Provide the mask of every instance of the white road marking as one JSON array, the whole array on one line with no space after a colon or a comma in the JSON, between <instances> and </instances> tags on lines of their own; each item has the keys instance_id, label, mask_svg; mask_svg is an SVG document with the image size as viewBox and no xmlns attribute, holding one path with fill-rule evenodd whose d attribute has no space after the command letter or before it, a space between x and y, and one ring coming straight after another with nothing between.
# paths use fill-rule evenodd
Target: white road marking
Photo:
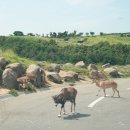
<instances>
[{"instance_id":1,"label":"white road marking","mask_svg":"<svg viewBox=\"0 0 130 130\"><path fill-rule=\"evenodd\" d=\"M94 105L103 99L105 98L103 97L101 97L99 98L91 103L91 104L88 105L88 107L92 108Z\"/></svg>"}]
</instances>

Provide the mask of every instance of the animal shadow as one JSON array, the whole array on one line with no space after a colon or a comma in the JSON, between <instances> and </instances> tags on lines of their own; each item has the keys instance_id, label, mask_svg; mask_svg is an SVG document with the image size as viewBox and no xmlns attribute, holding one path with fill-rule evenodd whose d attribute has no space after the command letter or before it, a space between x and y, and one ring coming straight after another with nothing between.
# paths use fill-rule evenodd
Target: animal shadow
<instances>
[{"instance_id":1,"label":"animal shadow","mask_svg":"<svg viewBox=\"0 0 130 130\"><path fill-rule=\"evenodd\" d=\"M77 113L70 115L69 115L63 118L65 120L78 120L79 118L88 117L90 116L90 114L86 114Z\"/></svg>"}]
</instances>

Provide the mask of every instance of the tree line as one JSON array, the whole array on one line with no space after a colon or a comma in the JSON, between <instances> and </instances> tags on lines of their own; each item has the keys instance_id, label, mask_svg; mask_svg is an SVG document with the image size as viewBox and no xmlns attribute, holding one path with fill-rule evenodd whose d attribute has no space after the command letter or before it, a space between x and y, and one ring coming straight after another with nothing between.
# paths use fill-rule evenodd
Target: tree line
<instances>
[{"instance_id":1,"label":"tree line","mask_svg":"<svg viewBox=\"0 0 130 130\"><path fill-rule=\"evenodd\" d=\"M13 36L13 35L16 36L40 36L45 37L58 38L62 38L73 37L77 37L75 36L79 37L85 35L85 36L89 36L89 35L93 36L96 34L93 32L89 32L91 33L87 32L86 33L80 32L78 34L76 30L74 30L74 31L69 33L68 31L61 32L55 33L57 32L51 32L48 34L46 34L46 37L43 33L42 35L38 34L31 33L27 33L27 35L26 35L21 31L14 31L13 34L10 35Z\"/></svg>"}]
</instances>

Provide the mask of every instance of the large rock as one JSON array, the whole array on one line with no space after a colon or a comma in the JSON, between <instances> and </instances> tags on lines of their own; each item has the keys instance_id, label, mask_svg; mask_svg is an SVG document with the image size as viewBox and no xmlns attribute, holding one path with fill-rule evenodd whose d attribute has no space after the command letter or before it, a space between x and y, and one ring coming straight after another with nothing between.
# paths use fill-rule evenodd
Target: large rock
<instances>
[{"instance_id":1,"label":"large rock","mask_svg":"<svg viewBox=\"0 0 130 130\"><path fill-rule=\"evenodd\" d=\"M110 63L109 63L102 65L102 68L109 68L111 66Z\"/></svg>"},{"instance_id":2,"label":"large rock","mask_svg":"<svg viewBox=\"0 0 130 130\"><path fill-rule=\"evenodd\" d=\"M73 66L73 64L71 63L66 63L65 65L69 66Z\"/></svg>"},{"instance_id":3,"label":"large rock","mask_svg":"<svg viewBox=\"0 0 130 130\"><path fill-rule=\"evenodd\" d=\"M80 61L76 63L75 66L78 67L82 67L80 68L85 67L85 63L82 61Z\"/></svg>"},{"instance_id":4,"label":"large rock","mask_svg":"<svg viewBox=\"0 0 130 130\"><path fill-rule=\"evenodd\" d=\"M17 63L14 63L7 65L6 68L10 68L11 69L17 74L17 77L21 77L25 72L25 70L23 66L21 65L23 64Z\"/></svg>"},{"instance_id":5,"label":"large rock","mask_svg":"<svg viewBox=\"0 0 130 130\"><path fill-rule=\"evenodd\" d=\"M0 57L0 68L4 69L7 64L9 63L4 57Z\"/></svg>"},{"instance_id":6,"label":"large rock","mask_svg":"<svg viewBox=\"0 0 130 130\"><path fill-rule=\"evenodd\" d=\"M104 72L112 76L113 77L120 77L120 76L118 72L115 68L111 67L110 68L106 68L105 67Z\"/></svg>"},{"instance_id":7,"label":"large rock","mask_svg":"<svg viewBox=\"0 0 130 130\"><path fill-rule=\"evenodd\" d=\"M98 69L95 64L89 64L88 69L89 73L91 70L98 70Z\"/></svg>"},{"instance_id":8,"label":"large rock","mask_svg":"<svg viewBox=\"0 0 130 130\"><path fill-rule=\"evenodd\" d=\"M51 64L49 68L50 73L51 72L55 72L59 73L60 71L60 65L58 64Z\"/></svg>"},{"instance_id":9,"label":"large rock","mask_svg":"<svg viewBox=\"0 0 130 130\"><path fill-rule=\"evenodd\" d=\"M42 68L37 65L33 64L32 64L27 68L26 72L26 75L29 77L35 77L34 84L36 87L42 87L46 86L45 73L45 72Z\"/></svg>"},{"instance_id":10,"label":"large rock","mask_svg":"<svg viewBox=\"0 0 130 130\"><path fill-rule=\"evenodd\" d=\"M73 81L71 82L75 81L78 81L79 80L78 75L78 73L71 71L67 71L69 72L62 72L60 73L61 77L65 80L63 81L71 81L69 82Z\"/></svg>"},{"instance_id":11,"label":"large rock","mask_svg":"<svg viewBox=\"0 0 130 130\"><path fill-rule=\"evenodd\" d=\"M10 89L18 89L18 85L19 86L17 82L17 77L18 79L16 72L10 68L6 68L8 69L5 69L2 75L2 79L4 86Z\"/></svg>"},{"instance_id":12,"label":"large rock","mask_svg":"<svg viewBox=\"0 0 130 130\"><path fill-rule=\"evenodd\" d=\"M105 74L97 70L91 70L89 73L89 77L92 79L99 79L97 80L102 79L106 79L107 78Z\"/></svg>"},{"instance_id":13,"label":"large rock","mask_svg":"<svg viewBox=\"0 0 130 130\"><path fill-rule=\"evenodd\" d=\"M62 83L62 79L59 74L60 73L53 72L49 72L51 73L48 73L47 77L51 82L58 83L58 84Z\"/></svg>"}]
</instances>

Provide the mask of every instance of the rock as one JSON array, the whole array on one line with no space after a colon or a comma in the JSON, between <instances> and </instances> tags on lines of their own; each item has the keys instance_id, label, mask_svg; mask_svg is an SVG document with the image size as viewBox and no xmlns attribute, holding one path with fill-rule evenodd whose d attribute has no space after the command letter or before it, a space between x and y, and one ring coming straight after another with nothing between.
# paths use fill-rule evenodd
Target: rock
<instances>
[{"instance_id":1,"label":"rock","mask_svg":"<svg viewBox=\"0 0 130 130\"><path fill-rule=\"evenodd\" d=\"M59 73L60 71L60 65L58 64L51 64L49 68L50 73L51 72L55 72Z\"/></svg>"},{"instance_id":2,"label":"rock","mask_svg":"<svg viewBox=\"0 0 130 130\"><path fill-rule=\"evenodd\" d=\"M37 87L45 87L47 82L46 83L45 76L45 72L42 68L37 65L33 64L32 64L27 68L26 73L26 75L29 77L33 76L34 77L35 77L34 85Z\"/></svg>"},{"instance_id":3,"label":"rock","mask_svg":"<svg viewBox=\"0 0 130 130\"><path fill-rule=\"evenodd\" d=\"M111 67L110 68L106 68L105 67L104 72L112 76L113 77L120 77L120 76L118 72L115 68Z\"/></svg>"},{"instance_id":4,"label":"rock","mask_svg":"<svg viewBox=\"0 0 130 130\"><path fill-rule=\"evenodd\" d=\"M65 74L63 78L64 80L65 81L72 82L80 80L78 78L78 73L72 71L68 71L66 74L66 76Z\"/></svg>"},{"instance_id":5,"label":"rock","mask_svg":"<svg viewBox=\"0 0 130 130\"><path fill-rule=\"evenodd\" d=\"M62 79L58 73L54 72L50 72L49 74L48 72L47 78L52 82L60 84L62 83Z\"/></svg>"},{"instance_id":6,"label":"rock","mask_svg":"<svg viewBox=\"0 0 130 130\"><path fill-rule=\"evenodd\" d=\"M9 63L4 57L0 57L0 68L4 69L7 64Z\"/></svg>"},{"instance_id":7,"label":"rock","mask_svg":"<svg viewBox=\"0 0 130 130\"><path fill-rule=\"evenodd\" d=\"M73 64L69 63L67 63L64 65L73 66Z\"/></svg>"},{"instance_id":8,"label":"rock","mask_svg":"<svg viewBox=\"0 0 130 130\"><path fill-rule=\"evenodd\" d=\"M110 63L109 63L102 65L102 68L109 68L111 66Z\"/></svg>"},{"instance_id":9,"label":"rock","mask_svg":"<svg viewBox=\"0 0 130 130\"><path fill-rule=\"evenodd\" d=\"M24 73L25 75L25 70L23 66L21 65L23 64L17 63L13 63L8 65L7 64L6 68L9 68L13 70L17 75L17 77L21 77Z\"/></svg>"},{"instance_id":10,"label":"rock","mask_svg":"<svg viewBox=\"0 0 130 130\"><path fill-rule=\"evenodd\" d=\"M2 75L2 79L3 83L5 86L6 87L10 89L18 89L19 86L17 82L17 77L18 79L16 72L10 68L6 68L3 73Z\"/></svg>"},{"instance_id":11,"label":"rock","mask_svg":"<svg viewBox=\"0 0 130 130\"><path fill-rule=\"evenodd\" d=\"M98 70L98 69L95 64L89 64L88 69L89 73L91 70Z\"/></svg>"},{"instance_id":12,"label":"rock","mask_svg":"<svg viewBox=\"0 0 130 130\"><path fill-rule=\"evenodd\" d=\"M89 73L90 78L93 79L99 79L97 80L102 79L106 79L107 78L104 73L101 72L97 70L91 70Z\"/></svg>"},{"instance_id":13,"label":"rock","mask_svg":"<svg viewBox=\"0 0 130 130\"><path fill-rule=\"evenodd\" d=\"M80 61L76 63L75 66L78 67L82 67L80 68L85 67L85 63L82 61Z\"/></svg>"}]
</instances>

